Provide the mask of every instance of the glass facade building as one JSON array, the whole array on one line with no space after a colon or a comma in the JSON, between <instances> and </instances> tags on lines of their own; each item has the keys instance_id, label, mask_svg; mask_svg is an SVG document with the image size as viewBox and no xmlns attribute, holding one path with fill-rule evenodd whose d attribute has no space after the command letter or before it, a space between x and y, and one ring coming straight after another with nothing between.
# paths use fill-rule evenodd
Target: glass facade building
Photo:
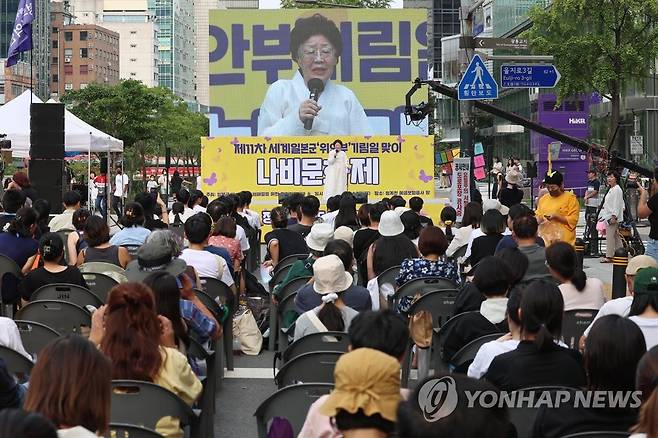
<instances>
[{"instance_id":1,"label":"glass facade building","mask_svg":"<svg viewBox=\"0 0 658 438\"><path fill-rule=\"evenodd\" d=\"M192 0L148 0L149 9L155 16L158 24L157 37L158 41L159 71L159 85L169 88L178 96L188 102L195 102L195 37L194 8Z\"/></svg>"}]
</instances>

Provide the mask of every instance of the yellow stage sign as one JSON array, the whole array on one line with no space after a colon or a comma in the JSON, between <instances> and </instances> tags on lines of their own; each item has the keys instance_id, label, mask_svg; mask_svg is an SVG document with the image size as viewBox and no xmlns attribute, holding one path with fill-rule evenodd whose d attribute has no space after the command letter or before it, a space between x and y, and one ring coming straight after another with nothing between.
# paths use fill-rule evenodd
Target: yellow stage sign
<instances>
[{"instance_id":1,"label":"yellow stage sign","mask_svg":"<svg viewBox=\"0 0 658 438\"><path fill-rule=\"evenodd\" d=\"M222 194L250 190L256 200L278 200L279 193L302 192L323 197L324 171L330 147L335 138L319 137L215 137L202 140L201 166L202 190L211 199ZM406 197L419 196L427 200L435 197L434 177L434 151L432 138L428 136L380 136L374 137L346 136L341 138L351 168L348 178L348 190L354 192L367 192L372 200L398 195Z\"/></svg>"}]
</instances>

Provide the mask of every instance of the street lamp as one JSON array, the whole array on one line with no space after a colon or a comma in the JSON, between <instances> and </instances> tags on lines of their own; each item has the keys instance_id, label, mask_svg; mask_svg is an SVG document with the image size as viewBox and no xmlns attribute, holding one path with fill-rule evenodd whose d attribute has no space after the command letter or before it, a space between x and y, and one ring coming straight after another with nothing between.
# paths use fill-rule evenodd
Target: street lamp
<instances>
[{"instance_id":1,"label":"street lamp","mask_svg":"<svg viewBox=\"0 0 658 438\"><path fill-rule=\"evenodd\" d=\"M361 7L356 5L342 4L331 3L315 0L296 0L296 2L295 3L307 5L320 6L332 7L337 8L359 8Z\"/></svg>"}]
</instances>

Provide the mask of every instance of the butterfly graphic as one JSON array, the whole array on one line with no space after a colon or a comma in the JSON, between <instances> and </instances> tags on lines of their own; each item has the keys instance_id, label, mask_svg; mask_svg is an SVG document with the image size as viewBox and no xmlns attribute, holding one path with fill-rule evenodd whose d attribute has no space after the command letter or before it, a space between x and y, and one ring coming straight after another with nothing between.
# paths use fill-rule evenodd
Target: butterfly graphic
<instances>
[{"instance_id":1,"label":"butterfly graphic","mask_svg":"<svg viewBox=\"0 0 658 438\"><path fill-rule=\"evenodd\" d=\"M425 171L424 170L420 170L419 177L419 179L425 183L427 183L433 179L433 176L426 175Z\"/></svg>"},{"instance_id":2,"label":"butterfly graphic","mask_svg":"<svg viewBox=\"0 0 658 438\"><path fill-rule=\"evenodd\" d=\"M239 139L238 141L237 137L234 137L234 138L230 143L234 145L238 145L239 143Z\"/></svg>"},{"instance_id":3,"label":"butterfly graphic","mask_svg":"<svg viewBox=\"0 0 658 438\"><path fill-rule=\"evenodd\" d=\"M373 136L367 135L366 136L365 134L364 139L366 139L366 140L371 138Z\"/></svg>"},{"instance_id":4,"label":"butterfly graphic","mask_svg":"<svg viewBox=\"0 0 658 438\"><path fill-rule=\"evenodd\" d=\"M209 178L204 178L203 181L206 184L210 186L214 185L218 180L217 177L217 175L214 171L210 176Z\"/></svg>"},{"instance_id":5,"label":"butterfly graphic","mask_svg":"<svg viewBox=\"0 0 658 438\"><path fill-rule=\"evenodd\" d=\"M400 143L403 143L405 140L405 138L400 135L397 137L397 141Z\"/></svg>"},{"instance_id":6,"label":"butterfly graphic","mask_svg":"<svg viewBox=\"0 0 658 438\"><path fill-rule=\"evenodd\" d=\"M265 139L265 141L269 142L272 138L267 136L263 138Z\"/></svg>"}]
</instances>

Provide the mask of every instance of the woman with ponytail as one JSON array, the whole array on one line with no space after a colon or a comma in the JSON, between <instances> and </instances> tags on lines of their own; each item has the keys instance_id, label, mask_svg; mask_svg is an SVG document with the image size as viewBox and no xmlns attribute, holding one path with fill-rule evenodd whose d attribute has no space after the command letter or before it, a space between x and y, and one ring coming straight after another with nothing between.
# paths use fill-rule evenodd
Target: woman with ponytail
<instances>
[{"instance_id":1,"label":"woman with ponytail","mask_svg":"<svg viewBox=\"0 0 658 438\"><path fill-rule=\"evenodd\" d=\"M314 279L313 290L323 297L321 305L302 314L296 321L294 341L312 333L335 331L346 332L353 318L358 315L357 311L347 306L342 299L343 292L347 290L353 283L353 276L345 271L344 264L337 255L331 254L317 259L313 265Z\"/></svg>"},{"instance_id":2,"label":"woman with ponytail","mask_svg":"<svg viewBox=\"0 0 658 438\"><path fill-rule=\"evenodd\" d=\"M140 283L122 283L111 290L106 304L92 314L92 326L89 339L96 344L112 363L112 379L126 379L152 382L173 392L184 400L187 404L192 405L202 391L202 385L193 372L185 356L176 349L175 334L171 321L165 317L157 314L153 292L146 286ZM178 418L165 417L157 423L156 431L166 437L183 437Z\"/></svg>"},{"instance_id":3,"label":"woman with ponytail","mask_svg":"<svg viewBox=\"0 0 658 438\"><path fill-rule=\"evenodd\" d=\"M9 222L4 225L3 232L0 232L0 254L1 254L13 260L21 270L23 274L27 274L31 270L37 255L38 247L38 243L33 237L36 228L37 214L35 210L31 208L24 207L17 210ZM14 276L6 275L0 282L2 285L2 302L5 304L12 304L17 302L20 297L18 290L18 281Z\"/></svg>"},{"instance_id":4,"label":"woman with ponytail","mask_svg":"<svg viewBox=\"0 0 658 438\"><path fill-rule=\"evenodd\" d=\"M39 243L39 255L43 262L43 266L29 272L20 284L19 288L23 303L29 302L33 293L43 286L58 283L78 285L86 288L88 287L84 278L76 266L72 266L62 265L62 260L64 256L64 242L59 234L50 232L43 235Z\"/></svg>"},{"instance_id":5,"label":"woman with ponytail","mask_svg":"<svg viewBox=\"0 0 658 438\"><path fill-rule=\"evenodd\" d=\"M574 248L569 244L565 242L555 242L546 249L546 260L550 273L560 284L559 288L562 294L564 301L564 310L567 311L579 309L600 309L605 302L605 297L603 291L603 285L602 281L596 278L588 278L582 269L578 267L577 257Z\"/></svg>"},{"instance_id":6,"label":"woman with ponytail","mask_svg":"<svg viewBox=\"0 0 658 438\"><path fill-rule=\"evenodd\" d=\"M454 233L452 227L456 224L456 220L457 216L456 211L453 207L449 206L445 206L442 210L440 216L441 222L443 226L442 229L449 243L454 237Z\"/></svg>"},{"instance_id":7,"label":"woman with ponytail","mask_svg":"<svg viewBox=\"0 0 658 438\"><path fill-rule=\"evenodd\" d=\"M519 312L521 323L521 341L516 349L496 357L483 377L501 389L511 391L533 386L564 386L578 388L586 385L585 373L581 365L581 356L577 351L565 348L557 343L560 336L564 306L562 295L554 283L544 280L536 280L528 284L522 297Z\"/></svg>"},{"instance_id":8,"label":"woman with ponytail","mask_svg":"<svg viewBox=\"0 0 658 438\"><path fill-rule=\"evenodd\" d=\"M637 424L630 431L634 433L628 438L658 438L658 411L658 345L646 352L638 364L636 378L636 390L642 391L642 403Z\"/></svg>"}]
</instances>

